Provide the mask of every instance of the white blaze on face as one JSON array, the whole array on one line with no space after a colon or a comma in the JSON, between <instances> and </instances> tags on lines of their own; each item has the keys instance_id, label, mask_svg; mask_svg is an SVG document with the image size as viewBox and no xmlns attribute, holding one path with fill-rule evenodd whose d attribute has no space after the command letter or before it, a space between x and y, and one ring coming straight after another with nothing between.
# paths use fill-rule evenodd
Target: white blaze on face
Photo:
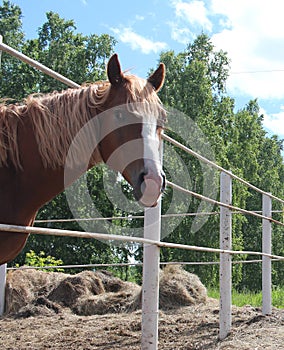
<instances>
[{"instance_id":1,"label":"white blaze on face","mask_svg":"<svg viewBox=\"0 0 284 350\"><path fill-rule=\"evenodd\" d=\"M143 148L143 155L145 172L144 181L141 186L142 197L141 197L140 201L143 205L147 206L151 206L155 205L160 196L163 179L161 175L162 170L160 161L159 150L159 145L160 141L157 132L157 120L153 118L148 121L143 122L142 130Z\"/></svg>"}]
</instances>

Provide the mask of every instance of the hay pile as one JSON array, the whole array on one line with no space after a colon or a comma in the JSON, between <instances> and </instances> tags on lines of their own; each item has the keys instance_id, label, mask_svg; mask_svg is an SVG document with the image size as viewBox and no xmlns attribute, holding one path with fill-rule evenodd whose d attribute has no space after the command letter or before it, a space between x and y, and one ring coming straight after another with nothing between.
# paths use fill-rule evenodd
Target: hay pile
<instances>
[{"instance_id":1,"label":"hay pile","mask_svg":"<svg viewBox=\"0 0 284 350\"><path fill-rule=\"evenodd\" d=\"M71 312L78 315L90 316L88 315L126 312L130 312L141 308L141 287L136 284L129 282L125 282L106 271L95 271L97 272L85 271L74 275L52 272L44 272L37 270L16 270L8 273L7 277L6 294L6 315L10 315L16 317L26 317L40 315L52 315L64 312ZM179 266L169 265L161 272L160 279L160 309L167 309L199 303L204 303L206 300L206 290L198 278L198 277L185 271Z\"/></svg>"},{"instance_id":2,"label":"hay pile","mask_svg":"<svg viewBox=\"0 0 284 350\"><path fill-rule=\"evenodd\" d=\"M164 270L161 271L160 276L159 304L161 309L167 309L196 304L201 303L205 303L207 298L207 291L205 287L201 282L197 276L186 271L177 265L167 265Z\"/></svg>"}]
</instances>

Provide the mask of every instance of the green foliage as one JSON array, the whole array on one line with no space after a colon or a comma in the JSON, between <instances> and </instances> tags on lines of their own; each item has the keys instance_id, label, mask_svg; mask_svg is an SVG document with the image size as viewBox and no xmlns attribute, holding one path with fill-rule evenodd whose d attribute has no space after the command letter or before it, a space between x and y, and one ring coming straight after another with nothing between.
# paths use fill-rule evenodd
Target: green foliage
<instances>
[{"instance_id":1,"label":"green foliage","mask_svg":"<svg viewBox=\"0 0 284 350\"><path fill-rule=\"evenodd\" d=\"M225 53L221 51L217 52L207 36L202 34L181 53L175 55L173 51L163 52L160 57L160 61L164 62L167 68L166 83L161 92L161 98L166 106L172 106L181 111L187 116L188 122L193 121L197 124L207 139L207 146L201 144L197 152L204 154L203 147L208 147L212 149L218 162L228 164L229 162L226 156L226 141L223 134L227 132L227 124L232 123L229 118L233 118L233 101L224 95L229 61ZM205 246L217 248L219 244L219 218L215 215L211 215L204 226L197 232L190 230L195 217L187 216L167 239L167 241L185 244ZM204 168L200 167L200 162L191 156L175 149L186 166L192 182L190 189L202 194L205 179ZM170 251L162 248L161 260L190 261L215 261L219 259L219 255L178 250ZM197 273L203 282L214 285L218 280L219 274L217 265L211 265L205 269L201 266L194 266L190 267L191 272ZM190 213L196 213L201 201L193 198L187 210ZM234 246L239 248L242 244L242 240L235 234L234 239ZM235 281L240 279L240 272L236 269L234 273ZM163 200L163 207L172 199L166 195ZM216 173L212 172L211 176L216 178ZM184 145L188 140L180 140ZM176 139L180 135L173 135ZM187 145L191 148L192 144ZM214 207L213 211L218 209Z\"/></svg>"},{"instance_id":2,"label":"green foliage","mask_svg":"<svg viewBox=\"0 0 284 350\"><path fill-rule=\"evenodd\" d=\"M262 292L257 292L246 290L242 292L236 291L238 290L233 290L232 293L232 304L241 307L247 305L249 305L255 307L261 307L262 303ZM284 308L284 292L283 288L274 288L272 291L272 305L277 308L282 309ZM214 288L208 288L207 291L209 297L217 299L220 299L220 294L218 289Z\"/></svg>"},{"instance_id":3,"label":"green foliage","mask_svg":"<svg viewBox=\"0 0 284 350\"><path fill-rule=\"evenodd\" d=\"M22 16L22 12L19 6L12 4L10 1L4 0L3 4L0 8L0 32L3 37L3 41L7 44L17 48L22 45L24 39L24 35L22 31L22 24L21 20Z\"/></svg>"},{"instance_id":4,"label":"green foliage","mask_svg":"<svg viewBox=\"0 0 284 350\"><path fill-rule=\"evenodd\" d=\"M218 163L225 168L250 182L256 186L283 198L283 160L281 155L282 143L276 136L268 137L262 125L262 117L259 113L259 107L256 100L250 101L243 109L234 112L234 100L227 96L225 89L229 68L229 60L226 53L216 50L207 35L201 34L193 43L189 44L184 52L176 54L172 51L163 52L159 59L166 64L167 70L166 83L161 92L161 98L166 106L172 106L183 112L198 125L206 137ZM167 239L167 241L185 244L215 247L219 246L219 217L211 215L206 224L195 234L190 230L194 217L186 217ZM234 214L232 226L233 240L233 249L261 251L261 221L253 217ZM233 265L233 281L235 288L240 290L245 289L260 290L261 286L261 275L260 266L256 264ZM261 196L237 181L233 181L233 205L250 210L261 210ZM161 257L163 261L210 261L219 260L218 256L204 253L178 250L170 251L162 248ZM192 183L189 189L202 194L203 188L204 175L198 161L187 155L179 153L185 165L187 164ZM207 285L217 285L219 277L219 270L215 265L206 267L200 266L190 267L190 271L198 274L202 281ZM282 229L278 227L274 229L273 240L274 254L283 254L283 248L279 241L284 241L280 237ZM274 284L281 285L283 280L280 266L274 266L273 271ZM201 202L193 198L187 212L194 213ZM171 200L170 196L165 195L162 206L167 206L167 202ZM241 255L233 258L237 260L252 258ZM275 209L279 208L279 204L273 205ZM188 140L180 140L184 145ZM203 155L203 148L198 151Z\"/></svg>"},{"instance_id":5,"label":"green foliage","mask_svg":"<svg viewBox=\"0 0 284 350\"><path fill-rule=\"evenodd\" d=\"M50 255L46 256L45 252L41 251L37 254L32 250L30 250L30 251L26 253L24 265L26 266L37 267L43 267L39 270L46 271L51 271L64 272L64 269L56 267L63 264L63 262L61 259L57 259ZM43 269L47 266L49 266L47 267L53 266L58 268L50 269ZM19 264L16 264L16 267L19 267Z\"/></svg>"}]
</instances>

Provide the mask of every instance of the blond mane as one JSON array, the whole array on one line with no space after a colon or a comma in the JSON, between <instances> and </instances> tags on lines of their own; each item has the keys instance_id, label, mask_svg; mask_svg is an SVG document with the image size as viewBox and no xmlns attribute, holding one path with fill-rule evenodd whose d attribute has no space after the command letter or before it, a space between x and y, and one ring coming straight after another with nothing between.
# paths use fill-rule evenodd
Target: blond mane
<instances>
[{"instance_id":1,"label":"blond mane","mask_svg":"<svg viewBox=\"0 0 284 350\"><path fill-rule=\"evenodd\" d=\"M31 95L25 100L24 104L18 105L14 105L0 104L0 167L8 166L11 164L21 170L20 151L18 145L18 129L25 118L29 118L32 125L38 148L44 167L56 168L64 166L66 156L71 143L74 137L83 126L93 117L102 111L106 104L109 97L110 87L109 81L91 84L77 89L68 89L64 91L43 95ZM151 86L146 80L130 75L125 77L125 84L127 92L127 103L131 111L143 116L150 115L158 117L165 116L164 110L158 97ZM138 109L132 105L137 102L146 102L139 105Z\"/></svg>"}]
</instances>

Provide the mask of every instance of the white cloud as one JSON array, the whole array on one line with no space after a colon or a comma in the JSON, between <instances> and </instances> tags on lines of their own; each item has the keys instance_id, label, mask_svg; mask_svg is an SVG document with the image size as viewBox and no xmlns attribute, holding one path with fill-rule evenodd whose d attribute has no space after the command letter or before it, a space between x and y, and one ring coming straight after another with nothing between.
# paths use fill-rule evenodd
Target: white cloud
<instances>
[{"instance_id":1,"label":"white cloud","mask_svg":"<svg viewBox=\"0 0 284 350\"><path fill-rule=\"evenodd\" d=\"M270 113L261 108L261 112L264 116L263 126L272 133L284 139L284 24L283 17L284 3L278 0L178 0L171 0L171 5L174 9L174 19L169 23L173 40L183 44L187 44L203 31L211 36L211 39L217 50L226 50L231 61L231 74L227 81L227 89L230 95L236 99L241 98L257 98L262 105L272 106L272 100L274 111ZM275 113L275 109L278 104L279 112Z\"/></svg>"},{"instance_id":2,"label":"white cloud","mask_svg":"<svg viewBox=\"0 0 284 350\"><path fill-rule=\"evenodd\" d=\"M117 35L119 40L124 43L130 45L133 50L140 50L143 54L158 53L167 48L167 44L164 42L157 41L153 41L140 35L136 33L129 27L125 27L123 28L111 28L112 31Z\"/></svg>"},{"instance_id":3,"label":"white cloud","mask_svg":"<svg viewBox=\"0 0 284 350\"><path fill-rule=\"evenodd\" d=\"M138 15L135 15L135 20L140 21L142 21L146 18L144 16L140 15L136 14Z\"/></svg>"},{"instance_id":4,"label":"white cloud","mask_svg":"<svg viewBox=\"0 0 284 350\"><path fill-rule=\"evenodd\" d=\"M279 99L284 97L284 73L278 70L284 70L284 36L283 5L281 1L277 0L264 1L254 0L212 0L210 8L212 14L225 16L227 25L223 30L212 36L212 40L218 49L222 49L228 52L231 62L231 69L232 73L228 81L228 88L229 92L237 94L242 93L250 96L264 99L275 98ZM240 72L255 72L246 74Z\"/></svg>"},{"instance_id":5,"label":"white cloud","mask_svg":"<svg viewBox=\"0 0 284 350\"><path fill-rule=\"evenodd\" d=\"M228 56L231 60L231 74L227 84L228 92L233 95L245 95L250 98L269 99L275 98L280 99L284 98L284 26L283 15L284 5L282 1L277 0L171 0L171 5L174 9L175 18L169 23L171 30L172 39L184 45L193 40L195 36L203 31L212 36L212 40L217 49L221 49L228 52ZM245 74L244 72L255 72Z\"/></svg>"},{"instance_id":6,"label":"white cloud","mask_svg":"<svg viewBox=\"0 0 284 350\"><path fill-rule=\"evenodd\" d=\"M172 39L180 43L185 45L189 43L195 36L189 29L190 28L184 27L182 28L178 26L175 22L170 22L169 24L171 28L171 35Z\"/></svg>"},{"instance_id":7,"label":"white cloud","mask_svg":"<svg viewBox=\"0 0 284 350\"><path fill-rule=\"evenodd\" d=\"M171 0L171 6L173 7L175 16L173 21L168 22L171 30L171 38L179 43L183 44L187 44L191 41L196 37L196 33L200 33L201 31L210 32L212 31L212 23L209 18L209 13L206 7L204 2L199 0L188 1L178 0Z\"/></svg>"},{"instance_id":8,"label":"white cloud","mask_svg":"<svg viewBox=\"0 0 284 350\"><path fill-rule=\"evenodd\" d=\"M189 2L187 1L177 0L173 0L172 3L175 9L175 13L178 18L181 18L188 22L190 25L195 26L200 26L205 30L211 31L212 29L212 24L208 17L208 11L205 6L205 2L198 0L194 0Z\"/></svg>"},{"instance_id":9,"label":"white cloud","mask_svg":"<svg viewBox=\"0 0 284 350\"><path fill-rule=\"evenodd\" d=\"M263 126L274 134L278 134L280 138L284 137L284 108L283 104L280 108L280 112L278 113L271 114L269 115L264 109L260 109L260 113L264 116L263 122Z\"/></svg>"}]
</instances>

